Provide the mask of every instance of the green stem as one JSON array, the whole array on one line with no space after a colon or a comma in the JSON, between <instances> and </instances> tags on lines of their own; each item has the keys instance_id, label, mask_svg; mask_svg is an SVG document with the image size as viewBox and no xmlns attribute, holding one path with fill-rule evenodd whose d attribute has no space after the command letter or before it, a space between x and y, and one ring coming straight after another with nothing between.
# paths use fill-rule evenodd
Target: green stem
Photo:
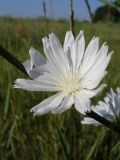
<instances>
[{"instance_id":1,"label":"green stem","mask_svg":"<svg viewBox=\"0 0 120 160\"><path fill-rule=\"evenodd\" d=\"M0 55L3 57L13 65L22 72L27 75L28 75L23 65L22 66L22 62L21 62L11 54L4 48L1 46L0 47Z\"/></svg>"},{"instance_id":2,"label":"green stem","mask_svg":"<svg viewBox=\"0 0 120 160\"><path fill-rule=\"evenodd\" d=\"M107 127L119 133L120 133L120 126L115 123L112 123L112 122L108 120L103 117L102 117L93 111L89 112L87 112L86 116L90 117L91 118L92 118L101 123Z\"/></svg>"}]
</instances>

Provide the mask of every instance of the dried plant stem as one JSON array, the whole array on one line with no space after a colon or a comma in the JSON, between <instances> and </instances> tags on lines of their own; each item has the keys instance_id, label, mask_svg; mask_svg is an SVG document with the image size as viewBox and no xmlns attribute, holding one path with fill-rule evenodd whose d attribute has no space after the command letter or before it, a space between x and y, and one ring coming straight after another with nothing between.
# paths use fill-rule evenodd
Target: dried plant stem
<instances>
[{"instance_id":1,"label":"dried plant stem","mask_svg":"<svg viewBox=\"0 0 120 160\"><path fill-rule=\"evenodd\" d=\"M45 34L46 36L47 33L47 27L48 29L47 25L48 27L47 22L47 17L46 4L44 0L43 1L43 11L44 23L45 28L44 26Z\"/></svg>"},{"instance_id":2,"label":"dried plant stem","mask_svg":"<svg viewBox=\"0 0 120 160\"><path fill-rule=\"evenodd\" d=\"M74 15L73 6L73 2L74 1L70 0L70 29L72 32L74 36Z\"/></svg>"},{"instance_id":3,"label":"dried plant stem","mask_svg":"<svg viewBox=\"0 0 120 160\"><path fill-rule=\"evenodd\" d=\"M93 16L90 5L88 1L89 0L85 0L86 5L90 16L91 22L93 22Z\"/></svg>"}]
</instances>

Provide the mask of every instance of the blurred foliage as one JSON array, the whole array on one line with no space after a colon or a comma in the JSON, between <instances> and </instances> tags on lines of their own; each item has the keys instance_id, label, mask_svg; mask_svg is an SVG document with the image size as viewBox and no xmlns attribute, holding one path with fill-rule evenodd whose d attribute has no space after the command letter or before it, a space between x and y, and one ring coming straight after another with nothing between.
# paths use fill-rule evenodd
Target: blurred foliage
<instances>
[{"instance_id":1,"label":"blurred foliage","mask_svg":"<svg viewBox=\"0 0 120 160\"><path fill-rule=\"evenodd\" d=\"M68 156L70 160L120 160L120 154L119 143L120 145L119 135L108 130L104 127L98 127L81 125L80 123L82 116L73 108L60 115L55 115L49 114L39 117L35 117L29 112L30 108L39 103L47 97L51 95L51 93L35 92L29 92L22 90L13 89L13 83L16 78L27 78L24 74L19 71L0 56L0 117L0 160L62 160L66 157L61 146L61 142L66 147ZM0 44L2 45L21 61L25 60L29 57L28 52L29 48L32 46L39 50L42 54L43 53L41 37L47 36L44 31L44 24L42 19L15 19L7 17L8 18L2 17L4 18L0 18ZM109 73L105 78L103 82L108 84L108 87L99 95L92 100L92 103L96 103L100 99L102 99L105 94L111 87L115 88L120 85L120 25L116 24L108 23L104 24L104 23L91 24L87 23L79 23L77 22L75 26L76 35L81 29L85 31L85 39L87 44L94 35L99 36L101 45L104 41L107 41L110 47L110 51L114 50L115 52L108 68ZM65 32L69 29L69 23L64 20L58 21L51 21L47 21L49 27L47 33L55 32L63 44ZM59 128L60 129L56 128L56 123Z\"/></svg>"},{"instance_id":2,"label":"blurred foliage","mask_svg":"<svg viewBox=\"0 0 120 160\"><path fill-rule=\"evenodd\" d=\"M110 0L99 0L105 4L105 5L98 8L97 8L93 17L93 22L97 22L102 21L106 22L111 21L109 22L119 23L120 21L120 3L116 1L114 3L109 1Z\"/></svg>"},{"instance_id":3,"label":"blurred foliage","mask_svg":"<svg viewBox=\"0 0 120 160\"><path fill-rule=\"evenodd\" d=\"M120 0L116 0L112 1L113 0L109 1L111 0L98 0L100 1L106 5L115 9L119 12L120 12Z\"/></svg>"},{"instance_id":4,"label":"blurred foliage","mask_svg":"<svg viewBox=\"0 0 120 160\"><path fill-rule=\"evenodd\" d=\"M119 12L114 8L107 6L103 6L101 7L100 7L96 10L94 15L93 18L93 22L100 22L98 21L110 22L119 23L120 21L120 12Z\"/></svg>"}]
</instances>

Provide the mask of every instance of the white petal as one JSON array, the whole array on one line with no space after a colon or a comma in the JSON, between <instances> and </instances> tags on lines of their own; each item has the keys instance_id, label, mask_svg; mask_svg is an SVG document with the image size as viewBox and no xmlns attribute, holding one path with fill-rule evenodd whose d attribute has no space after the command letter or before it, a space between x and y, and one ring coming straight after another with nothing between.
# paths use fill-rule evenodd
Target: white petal
<instances>
[{"instance_id":1,"label":"white petal","mask_svg":"<svg viewBox=\"0 0 120 160\"><path fill-rule=\"evenodd\" d=\"M94 67L96 68L92 67L95 69L91 70L91 74L95 75L97 74L95 73L99 73L100 71L100 73L104 71L108 65L109 62L112 56L113 52L110 52L104 61L99 64L99 61L98 64ZM95 74L93 74L93 73L94 73Z\"/></svg>"},{"instance_id":2,"label":"white petal","mask_svg":"<svg viewBox=\"0 0 120 160\"><path fill-rule=\"evenodd\" d=\"M109 108L112 112L114 116L116 115L115 104L113 100L109 100L108 105L109 103Z\"/></svg>"},{"instance_id":3,"label":"white petal","mask_svg":"<svg viewBox=\"0 0 120 160\"><path fill-rule=\"evenodd\" d=\"M37 78L40 74L44 73L42 72L44 71L39 68L37 67L39 66L45 65L47 63L47 59L41 54L36 50L34 48L30 48L30 51L29 49L31 59L24 62L23 63L24 66L28 74L32 79ZM37 66L36 68L32 68L35 67L33 65Z\"/></svg>"},{"instance_id":4,"label":"white petal","mask_svg":"<svg viewBox=\"0 0 120 160\"><path fill-rule=\"evenodd\" d=\"M45 57L39 52L35 49L31 47L29 51L31 59L34 65L37 66L46 64L46 60L47 61Z\"/></svg>"},{"instance_id":5,"label":"white petal","mask_svg":"<svg viewBox=\"0 0 120 160\"><path fill-rule=\"evenodd\" d=\"M115 119L114 115L109 112L109 109L107 112L106 108L102 108L102 106L99 106L99 110L97 107L94 107L94 112L95 112L101 116L102 117L103 117L108 120L112 122L112 121L116 120ZM106 103L106 105L107 105L107 104Z\"/></svg>"},{"instance_id":6,"label":"white petal","mask_svg":"<svg viewBox=\"0 0 120 160\"><path fill-rule=\"evenodd\" d=\"M93 37L93 38L89 43L86 49L85 54L85 58L87 58L91 56L91 55L95 55L97 52L99 48L99 38L97 37Z\"/></svg>"},{"instance_id":7,"label":"white petal","mask_svg":"<svg viewBox=\"0 0 120 160\"><path fill-rule=\"evenodd\" d=\"M90 69L88 73L86 73L86 77L93 77L91 76L96 77L100 75L101 75L101 72L102 74L105 70L111 58L113 52L110 53L106 56L108 57L105 57L101 62L101 58L99 56L99 58L96 62L92 67L91 70Z\"/></svg>"},{"instance_id":8,"label":"white petal","mask_svg":"<svg viewBox=\"0 0 120 160\"><path fill-rule=\"evenodd\" d=\"M58 86L58 81L57 77L52 74L53 73L49 73L45 72L47 73L43 73L43 75L41 75L35 79L35 81L39 81L38 82L52 84L54 86Z\"/></svg>"},{"instance_id":9,"label":"white petal","mask_svg":"<svg viewBox=\"0 0 120 160\"><path fill-rule=\"evenodd\" d=\"M64 51L67 55L67 56L69 63L70 67L72 67L72 71L74 72L75 71L76 63L76 59L79 60L77 59L78 53L78 43L81 38L83 34L83 31L80 32L77 37L75 41L74 38L74 37L71 31L70 31L66 33L64 44Z\"/></svg>"},{"instance_id":10,"label":"white petal","mask_svg":"<svg viewBox=\"0 0 120 160\"><path fill-rule=\"evenodd\" d=\"M83 56L85 48L85 43L84 34L82 30L79 34L79 38L76 38L76 43L75 41L76 45L76 70L78 70L81 64L81 63Z\"/></svg>"},{"instance_id":11,"label":"white petal","mask_svg":"<svg viewBox=\"0 0 120 160\"><path fill-rule=\"evenodd\" d=\"M64 70L66 68L68 71L68 67L69 68L66 54L65 54L63 49L57 37L54 33L53 33L49 35L50 43L52 51L54 55L54 57L56 60L58 64L58 65L62 65L61 68L62 66Z\"/></svg>"},{"instance_id":12,"label":"white petal","mask_svg":"<svg viewBox=\"0 0 120 160\"><path fill-rule=\"evenodd\" d=\"M97 75L96 73L96 76L92 77L92 76L88 78L87 77L83 79L82 86L83 84L84 88L91 89L93 89L97 87L100 83L102 79L106 76L107 72L108 71L104 71L103 73Z\"/></svg>"},{"instance_id":13,"label":"white petal","mask_svg":"<svg viewBox=\"0 0 120 160\"><path fill-rule=\"evenodd\" d=\"M33 68L33 64L31 60L28 60L22 63L27 73L29 73L29 71Z\"/></svg>"},{"instance_id":14,"label":"white petal","mask_svg":"<svg viewBox=\"0 0 120 160\"><path fill-rule=\"evenodd\" d=\"M99 94L107 85L105 84L100 85L97 89L90 90L84 89L82 89L79 93L79 95L83 96L82 95L86 96L86 98L91 98Z\"/></svg>"},{"instance_id":15,"label":"white petal","mask_svg":"<svg viewBox=\"0 0 120 160\"><path fill-rule=\"evenodd\" d=\"M92 125L90 124L97 126L101 125L102 124L92 118L86 117L85 116L82 122L81 120L81 124L85 124Z\"/></svg>"},{"instance_id":16,"label":"white petal","mask_svg":"<svg viewBox=\"0 0 120 160\"><path fill-rule=\"evenodd\" d=\"M95 61L99 46L99 38L95 37L97 38L94 37L90 42L88 45L88 48L87 46L85 53L84 54L83 63L82 61L81 72L83 76L93 64Z\"/></svg>"},{"instance_id":17,"label":"white petal","mask_svg":"<svg viewBox=\"0 0 120 160\"><path fill-rule=\"evenodd\" d=\"M76 63L76 57L77 59L76 55L77 57L76 52L75 43L75 41L71 47L71 53L70 51L71 55L72 63L73 64L72 68L73 72L75 71Z\"/></svg>"},{"instance_id":18,"label":"white petal","mask_svg":"<svg viewBox=\"0 0 120 160\"><path fill-rule=\"evenodd\" d=\"M67 53L66 53L69 65L70 71L73 66L73 63L71 55L71 51L70 48L68 48Z\"/></svg>"},{"instance_id":19,"label":"white petal","mask_svg":"<svg viewBox=\"0 0 120 160\"><path fill-rule=\"evenodd\" d=\"M33 68L35 69L32 69L28 71L28 75L33 79L37 78L45 72L37 68Z\"/></svg>"},{"instance_id":20,"label":"white petal","mask_svg":"<svg viewBox=\"0 0 120 160\"><path fill-rule=\"evenodd\" d=\"M86 82L84 83L86 83L85 86L87 89L93 89L97 87L102 79L106 74L106 71L105 70L111 58L112 54L112 52L105 57L104 58L104 59L102 58L102 60L101 62L101 57L102 57L104 56L101 56L99 58L91 68L92 69L88 71L90 72L87 72L85 76L82 75L84 78Z\"/></svg>"},{"instance_id":21,"label":"white petal","mask_svg":"<svg viewBox=\"0 0 120 160\"><path fill-rule=\"evenodd\" d=\"M45 38L42 39L43 43L44 51L47 58L50 63L50 65L52 68L50 69L54 68L55 72L60 74L63 73L63 66L61 62L60 64L60 61L58 57L56 57L52 51L50 41L49 39L45 37Z\"/></svg>"},{"instance_id":22,"label":"white petal","mask_svg":"<svg viewBox=\"0 0 120 160\"><path fill-rule=\"evenodd\" d=\"M115 100L115 108L117 117L119 117L120 115L120 92L117 96L117 93L114 98Z\"/></svg>"},{"instance_id":23,"label":"white petal","mask_svg":"<svg viewBox=\"0 0 120 160\"><path fill-rule=\"evenodd\" d=\"M72 44L73 46L74 41L74 37L71 31L67 31L69 32L66 32L64 43L63 48L64 48L64 52L67 53L68 49L71 48Z\"/></svg>"},{"instance_id":24,"label":"white petal","mask_svg":"<svg viewBox=\"0 0 120 160\"><path fill-rule=\"evenodd\" d=\"M86 114L86 112L90 111L90 103L89 99L84 99L84 97L79 97L81 96L77 95L75 97L75 106L76 110L84 115Z\"/></svg>"},{"instance_id":25,"label":"white petal","mask_svg":"<svg viewBox=\"0 0 120 160\"><path fill-rule=\"evenodd\" d=\"M39 104L32 108L31 111L32 112L34 112L34 115L42 115L47 113L51 111L60 105L60 104L65 96L63 93L60 93L56 94L46 99Z\"/></svg>"},{"instance_id":26,"label":"white petal","mask_svg":"<svg viewBox=\"0 0 120 160\"><path fill-rule=\"evenodd\" d=\"M115 121L115 116L111 115L113 114L105 113L105 111L102 115L104 118L112 122Z\"/></svg>"},{"instance_id":27,"label":"white petal","mask_svg":"<svg viewBox=\"0 0 120 160\"><path fill-rule=\"evenodd\" d=\"M38 82L37 81L29 80L21 79L17 79L15 82L14 88L19 88L30 91L58 91L58 89L54 86L50 84Z\"/></svg>"},{"instance_id":28,"label":"white petal","mask_svg":"<svg viewBox=\"0 0 120 160\"><path fill-rule=\"evenodd\" d=\"M54 109L52 112L54 114L62 113L68 109L71 108L72 104L73 106L74 101L74 97L71 95L66 97L65 97L62 102L61 105Z\"/></svg>"},{"instance_id":29,"label":"white petal","mask_svg":"<svg viewBox=\"0 0 120 160\"><path fill-rule=\"evenodd\" d=\"M81 68L81 71L80 69L81 75L85 76L83 75L87 75L87 77L94 73L96 73L97 69L96 69L98 66L98 69L103 69L101 68L101 64L103 64L103 63L106 59L107 58L108 46L107 47L106 43L104 43L98 52L99 53L93 54L91 54L93 55L88 58L87 56L87 65L84 63L86 62L85 57L83 62ZM102 72L105 70L101 70Z\"/></svg>"}]
</instances>

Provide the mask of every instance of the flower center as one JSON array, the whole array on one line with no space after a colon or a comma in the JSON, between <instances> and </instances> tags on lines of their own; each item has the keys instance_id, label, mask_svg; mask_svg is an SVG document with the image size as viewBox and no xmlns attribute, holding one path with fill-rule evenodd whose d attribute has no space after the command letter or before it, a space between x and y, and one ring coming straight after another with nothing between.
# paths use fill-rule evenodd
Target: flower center
<instances>
[{"instance_id":1,"label":"flower center","mask_svg":"<svg viewBox=\"0 0 120 160\"><path fill-rule=\"evenodd\" d=\"M59 79L59 89L68 94L75 94L76 91L79 91L80 87L80 76L78 74L74 73L68 73L70 72L66 73L63 77Z\"/></svg>"}]
</instances>

